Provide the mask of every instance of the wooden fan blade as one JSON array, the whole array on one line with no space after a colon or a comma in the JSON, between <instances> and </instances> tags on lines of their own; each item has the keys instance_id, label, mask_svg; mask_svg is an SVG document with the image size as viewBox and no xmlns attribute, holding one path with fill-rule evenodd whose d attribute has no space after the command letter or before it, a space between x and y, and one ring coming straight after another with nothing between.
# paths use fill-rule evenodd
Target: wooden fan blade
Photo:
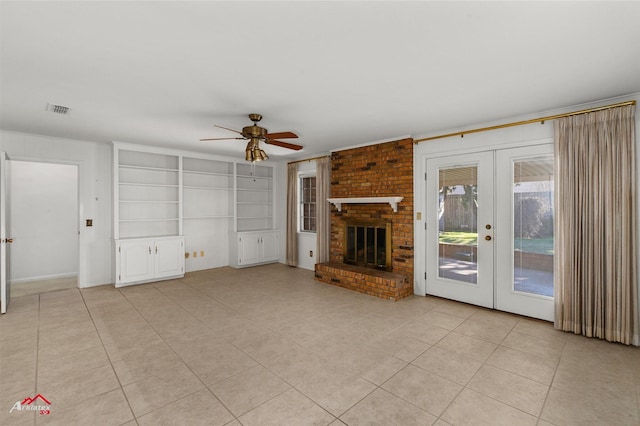
<instances>
[{"instance_id":1,"label":"wooden fan blade","mask_svg":"<svg viewBox=\"0 0 640 426\"><path fill-rule=\"evenodd\" d=\"M267 139L266 138L265 143L282 147L294 150L300 150L304 147L303 146L286 142L271 139Z\"/></svg>"},{"instance_id":2,"label":"wooden fan blade","mask_svg":"<svg viewBox=\"0 0 640 426\"><path fill-rule=\"evenodd\" d=\"M277 133L269 133L265 136L269 139L274 139L293 138L298 138L298 137L295 133L289 132L281 132Z\"/></svg>"},{"instance_id":3,"label":"wooden fan blade","mask_svg":"<svg viewBox=\"0 0 640 426\"><path fill-rule=\"evenodd\" d=\"M243 134L239 131L229 128L217 125L213 125L216 127L231 131L239 134L241 135Z\"/></svg>"},{"instance_id":4,"label":"wooden fan blade","mask_svg":"<svg viewBox=\"0 0 640 426\"><path fill-rule=\"evenodd\" d=\"M212 138L200 139L200 141L206 141L223 140L234 140L239 139L237 140L242 140L245 138L241 138L238 137L234 138Z\"/></svg>"}]
</instances>

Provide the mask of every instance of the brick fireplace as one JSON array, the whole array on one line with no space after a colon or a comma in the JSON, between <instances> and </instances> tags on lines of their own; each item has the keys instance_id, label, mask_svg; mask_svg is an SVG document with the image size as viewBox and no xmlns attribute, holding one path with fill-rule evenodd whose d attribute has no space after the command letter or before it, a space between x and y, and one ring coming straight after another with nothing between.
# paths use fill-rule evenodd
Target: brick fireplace
<instances>
[{"instance_id":1,"label":"brick fireplace","mask_svg":"<svg viewBox=\"0 0 640 426\"><path fill-rule=\"evenodd\" d=\"M332 205L330 262L315 265L316 280L390 300L397 300L413 294L413 142L411 138L391 142L340 151L332 153L331 198L381 197L403 197L395 213L388 203L343 204L340 211ZM389 223L390 233L390 266L386 268L374 268L358 265L345 264L344 260L347 255L346 238L346 223Z\"/></svg>"}]
</instances>

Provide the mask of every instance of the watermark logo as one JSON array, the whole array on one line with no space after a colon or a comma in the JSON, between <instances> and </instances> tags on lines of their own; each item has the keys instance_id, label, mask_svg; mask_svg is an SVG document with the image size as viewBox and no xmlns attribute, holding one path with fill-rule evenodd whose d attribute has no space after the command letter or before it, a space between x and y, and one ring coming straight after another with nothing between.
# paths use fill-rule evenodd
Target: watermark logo
<instances>
[{"instance_id":1,"label":"watermark logo","mask_svg":"<svg viewBox=\"0 0 640 426\"><path fill-rule=\"evenodd\" d=\"M28 411L26 412L38 411L40 415L47 415L51 413L50 409L51 405L50 401L45 398L42 394L37 394L32 398L28 397L21 401L17 401L12 407L9 412L10 414L14 411Z\"/></svg>"}]
</instances>

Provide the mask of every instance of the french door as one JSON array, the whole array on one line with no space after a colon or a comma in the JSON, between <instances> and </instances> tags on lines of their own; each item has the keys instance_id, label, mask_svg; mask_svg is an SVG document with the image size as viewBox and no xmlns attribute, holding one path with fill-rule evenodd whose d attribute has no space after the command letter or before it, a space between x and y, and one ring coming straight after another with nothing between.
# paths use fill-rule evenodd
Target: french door
<instances>
[{"instance_id":1,"label":"french door","mask_svg":"<svg viewBox=\"0 0 640 426\"><path fill-rule=\"evenodd\" d=\"M493 283L494 270L493 229L494 203L493 174L494 152L479 153L429 159L426 164L427 176L427 234L427 281L426 285L427 293L434 295L490 308L494 308Z\"/></svg>"},{"instance_id":2,"label":"french door","mask_svg":"<svg viewBox=\"0 0 640 426\"><path fill-rule=\"evenodd\" d=\"M427 225L426 244L427 293L481 306L553 321L553 145L537 145L533 146L427 159L426 216Z\"/></svg>"}]
</instances>

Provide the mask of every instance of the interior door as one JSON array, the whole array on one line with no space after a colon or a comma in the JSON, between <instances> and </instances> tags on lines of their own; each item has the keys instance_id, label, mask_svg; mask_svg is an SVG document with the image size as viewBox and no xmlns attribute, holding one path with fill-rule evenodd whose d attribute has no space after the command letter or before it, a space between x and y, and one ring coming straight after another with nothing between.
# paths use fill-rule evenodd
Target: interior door
<instances>
[{"instance_id":1,"label":"interior door","mask_svg":"<svg viewBox=\"0 0 640 426\"><path fill-rule=\"evenodd\" d=\"M10 286L8 280L9 277L8 270L10 256L10 244L12 240L9 236L9 204L8 181L9 177L8 162L9 158L5 152L1 152L0 155L0 313L6 314L10 299Z\"/></svg>"},{"instance_id":2,"label":"interior door","mask_svg":"<svg viewBox=\"0 0 640 426\"><path fill-rule=\"evenodd\" d=\"M483 152L471 154L442 157L427 159L426 222L426 247L427 267L426 293L490 308L494 307L493 287L494 283L493 214L494 209L493 152Z\"/></svg>"},{"instance_id":3,"label":"interior door","mask_svg":"<svg viewBox=\"0 0 640 426\"><path fill-rule=\"evenodd\" d=\"M553 263L554 170L553 145L539 145L528 147L500 150L496 152L497 199L496 222L497 277L496 288L496 309L551 321L554 321L554 273Z\"/></svg>"}]
</instances>

